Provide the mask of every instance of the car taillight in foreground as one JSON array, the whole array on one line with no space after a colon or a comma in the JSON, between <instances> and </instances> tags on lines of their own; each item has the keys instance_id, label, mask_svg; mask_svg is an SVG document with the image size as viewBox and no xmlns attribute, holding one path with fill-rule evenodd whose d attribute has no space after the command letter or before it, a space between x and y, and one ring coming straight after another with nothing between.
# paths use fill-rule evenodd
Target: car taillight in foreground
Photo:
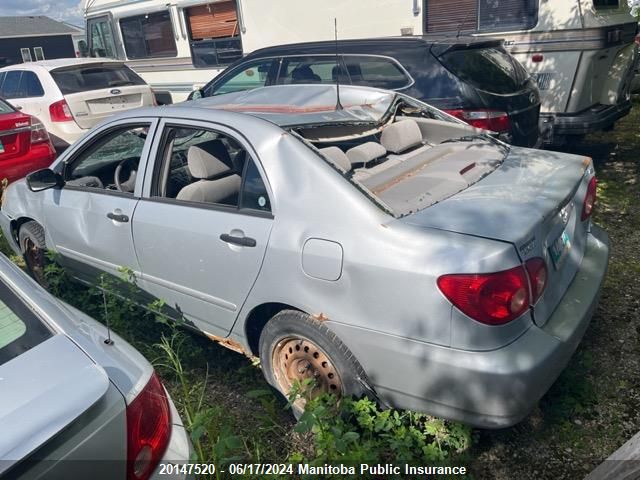
<instances>
[{"instance_id":1,"label":"car taillight in foreground","mask_svg":"<svg viewBox=\"0 0 640 480\"><path fill-rule=\"evenodd\" d=\"M49 110L52 123L53 122L62 122L73 121L73 117L67 103L64 99L50 105Z\"/></svg>"},{"instance_id":2,"label":"car taillight in foreground","mask_svg":"<svg viewBox=\"0 0 640 480\"><path fill-rule=\"evenodd\" d=\"M589 182L583 204L581 219L583 221L587 219L592 215L596 200L597 194L597 180L594 175Z\"/></svg>"},{"instance_id":3,"label":"car taillight in foreground","mask_svg":"<svg viewBox=\"0 0 640 480\"><path fill-rule=\"evenodd\" d=\"M155 371L147 384L138 396L126 408L127 428L127 480L144 480L148 479L159 462L167 447L170 438L171 426L171 417L168 400L164 389Z\"/></svg>"},{"instance_id":4,"label":"car taillight in foreground","mask_svg":"<svg viewBox=\"0 0 640 480\"><path fill-rule=\"evenodd\" d=\"M35 118L31 118L31 145L50 141L49 140L49 136L47 131L43 124Z\"/></svg>"},{"instance_id":5,"label":"car taillight in foreground","mask_svg":"<svg viewBox=\"0 0 640 480\"><path fill-rule=\"evenodd\" d=\"M486 109L472 109L468 110L462 109L456 109L454 110L443 110L447 113L455 117L464 121L474 127L489 130L496 132L507 132L511 130L511 124L508 114L505 112Z\"/></svg>"},{"instance_id":6,"label":"car taillight in foreground","mask_svg":"<svg viewBox=\"0 0 640 480\"><path fill-rule=\"evenodd\" d=\"M503 325L521 316L526 310L540 298L546 286L547 280L547 269L544 260L539 257L526 261L526 269L520 266L500 272L477 274L453 274L440 276L437 281L438 286L447 299L462 312L476 321L489 325Z\"/></svg>"},{"instance_id":7,"label":"car taillight in foreground","mask_svg":"<svg viewBox=\"0 0 640 480\"><path fill-rule=\"evenodd\" d=\"M635 41L636 45L640 46L640 34L638 34L637 36L636 34Z\"/></svg>"}]
</instances>

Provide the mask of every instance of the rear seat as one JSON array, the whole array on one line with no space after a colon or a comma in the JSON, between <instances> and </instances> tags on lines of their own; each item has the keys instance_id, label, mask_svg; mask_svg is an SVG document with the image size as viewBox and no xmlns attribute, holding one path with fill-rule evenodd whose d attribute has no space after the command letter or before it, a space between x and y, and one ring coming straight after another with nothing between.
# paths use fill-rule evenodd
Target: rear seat
<instances>
[{"instance_id":1,"label":"rear seat","mask_svg":"<svg viewBox=\"0 0 640 480\"><path fill-rule=\"evenodd\" d=\"M380 143L368 142L349 149L346 153L336 146L319 149L338 169L345 173L353 170L353 178L357 180L363 180L402 162L420 155L431 147L424 144L421 132L417 122L411 119L407 119L389 125L382 131ZM374 166L367 168L367 164L380 159L388 155L387 160Z\"/></svg>"}]
</instances>

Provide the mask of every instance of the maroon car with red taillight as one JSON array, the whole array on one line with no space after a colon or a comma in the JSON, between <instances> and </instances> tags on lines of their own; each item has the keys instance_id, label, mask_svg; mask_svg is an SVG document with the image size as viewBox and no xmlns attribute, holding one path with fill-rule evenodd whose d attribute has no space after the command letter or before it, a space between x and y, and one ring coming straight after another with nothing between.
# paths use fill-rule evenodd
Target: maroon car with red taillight
<instances>
[{"instance_id":1,"label":"maroon car with red taillight","mask_svg":"<svg viewBox=\"0 0 640 480\"><path fill-rule=\"evenodd\" d=\"M23 177L29 173L49 166L56 157L56 153L48 134L43 124L33 116L20 112L4 101L0 100L0 180L6 179L10 182Z\"/></svg>"}]
</instances>

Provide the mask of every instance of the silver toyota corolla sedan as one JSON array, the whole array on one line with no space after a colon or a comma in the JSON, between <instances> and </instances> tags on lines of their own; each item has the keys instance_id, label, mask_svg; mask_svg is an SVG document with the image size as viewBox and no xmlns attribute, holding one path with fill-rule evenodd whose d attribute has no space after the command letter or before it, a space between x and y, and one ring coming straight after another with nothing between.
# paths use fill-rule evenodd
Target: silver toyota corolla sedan
<instances>
[{"instance_id":1,"label":"silver toyota corolla sedan","mask_svg":"<svg viewBox=\"0 0 640 480\"><path fill-rule=\"evenodd\" d=\"M23 253L34 276L40 278L44 249L56 250L65 268L84 281L126 265L135 273L137 285L147 294L166 301L176 315L212 339L260 360L267 380L285 394L299 381L312 378L314 390L344 395L369 395L388 405L422 411L484 427L501 427L516 423L526 415L563 370L589 324L607 268L609 252L607 234L590 222L597 188L592 161L587 157L511 147L437 110L399 93L359 87L342 87L337 102L335 85L295 85L260 88L180 105L129 112L103 123L62 155L50 168L9 186L5 193L0 224L16 250Z\"/></svg>"},{"instance_id":2,"label":"silver toyota corolla sedan","mask_svg":"<svg viewBox=\"0 0 640 480\"><path fill-rule=\"evenodd\" d=\"M145 480L151 478L168 478L161 474L159 463L183 463L189 461L191 450L190 442L174 405L151 366L136 350L115 334L111 334L111 342L105 343L108 338L105 327L72 307L55 299L1 254L0 257L0 479L115 479Z\"/></svg>"}]
</instances>

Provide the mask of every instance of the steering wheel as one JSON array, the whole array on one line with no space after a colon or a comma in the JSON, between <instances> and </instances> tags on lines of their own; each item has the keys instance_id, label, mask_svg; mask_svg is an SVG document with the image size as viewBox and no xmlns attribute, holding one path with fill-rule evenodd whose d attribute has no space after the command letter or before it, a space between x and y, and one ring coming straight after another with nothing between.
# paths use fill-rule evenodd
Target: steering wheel
<instances>
[{"instance_id":1,"label":"steering wheel","mask_svg":"<svg viewBox=\"0 0 640 480\"><path fill-rule=\"evenodd\" d=\"M118 164L115 170L114 175L114 182L116 187L118 191L127 192L132 192L134 188L135 184L135 180L138 172L134 169L137 167L134 160L129 158L122 161ZM122 171L128 170L129 174L127 178L123 182L121 179ZM125 170L125 166L127 167Z\"/></svg>"}]
</instances>

